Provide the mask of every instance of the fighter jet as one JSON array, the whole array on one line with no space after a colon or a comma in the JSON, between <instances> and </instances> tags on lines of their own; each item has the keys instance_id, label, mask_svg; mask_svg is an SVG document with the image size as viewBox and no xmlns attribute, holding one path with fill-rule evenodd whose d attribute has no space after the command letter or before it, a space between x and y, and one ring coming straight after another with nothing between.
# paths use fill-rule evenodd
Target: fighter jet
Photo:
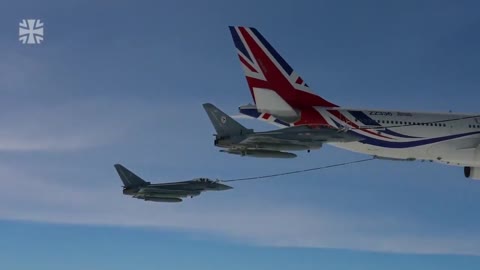
<instances>
[{"instance_id":1,"label":"fighter jet","mask_svg":"<svg viewBox=\"0 0 480 270\"><path fill-rule=\"evenodd\" d=\"M198 196L205 191L221 191L231 189L232 187L207 178L198 178L188 181L153 184L145 181L123 166L119 164L115 164L114 166L124 185L123 188L123 194L132 196L133 198L142 199L146 201L163 202L182 202L182 198Z\"/></svg>"},{"instance_id":2,"label":"fighter jet","mask_svg":"<svg viewBox=\"0 0 480 270\"><path fill-rule=\"evenodd\" d=\"M316 127L304 125L263 132L254 132L254 130L246 128L216 107L209 103L203 105L203 106L216 131L214 145L225 149L220 151L235 155L272 158L293 158L297 156L296 154L283 151L297 151L318 149L322 147L323 143L348 142L358 141L362 138L350 134L339 129L321 126Z\"/></svg>"}]
</instances>

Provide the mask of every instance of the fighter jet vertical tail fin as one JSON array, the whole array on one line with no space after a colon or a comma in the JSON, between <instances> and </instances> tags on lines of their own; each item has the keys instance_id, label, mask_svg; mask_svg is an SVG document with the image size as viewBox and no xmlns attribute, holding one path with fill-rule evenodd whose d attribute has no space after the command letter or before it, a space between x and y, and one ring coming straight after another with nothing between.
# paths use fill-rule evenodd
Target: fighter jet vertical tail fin
<instances>
[{"instance_id":1,"label":"fighter jet vertical tail fin","mask_svg":"<svg viewBox=\"0 0 480 270\"><path fill-rule=\"evenodd\" d=\"M124 187L132 187L143 186L149 184L149 182L147 182L142 179L126 168L120 164L115 164L114 166L121 179L121 180L124 184Z\"/></svg>"},{"instance_id":2,"label":"fighter jet vertical tail fin","mask_svg":"<svg viewBox=\"0 0 480 270\"><path fill-rule=\"evenodd\" d=\"M245 128L245 127L236 121L212 104L206 102L203 106L214 127L216 131L218 136L228 136L233 135L248 134L253 132L253 130Z\"/></svg>"}]
</instances>

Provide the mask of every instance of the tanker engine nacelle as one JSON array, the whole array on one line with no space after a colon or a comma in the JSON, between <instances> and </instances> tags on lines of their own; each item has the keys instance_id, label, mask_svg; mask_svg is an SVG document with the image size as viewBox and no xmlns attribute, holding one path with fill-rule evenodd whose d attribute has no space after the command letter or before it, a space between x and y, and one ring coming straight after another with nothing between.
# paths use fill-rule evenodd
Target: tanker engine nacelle
<instances>
[{"instance_id":1,"label":"tanker engine nacelle","mask_svg":"<svg viewBox=\"0 0 480 270\"><path fill-rule=\"evenodd\" d=\"M480 167L464 167L464 173L465 177L471 179L476 180L480 180Z\"/></svg>"}]
</instances>

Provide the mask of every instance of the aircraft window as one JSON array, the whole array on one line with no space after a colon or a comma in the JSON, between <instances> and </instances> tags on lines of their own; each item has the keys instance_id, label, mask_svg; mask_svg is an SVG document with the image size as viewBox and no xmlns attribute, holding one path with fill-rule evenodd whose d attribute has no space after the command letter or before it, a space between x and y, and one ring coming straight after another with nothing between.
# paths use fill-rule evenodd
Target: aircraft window
<instances>
[{"instance_id":1,"label":"aircraft window","mask_svg":"<svg viewBox=\"0 0 480 270\"><path fill-rule=\"evenodd\" d=\"M471 125L468 125L469 128L471 128Z\"/></svg>"}]
</instances>

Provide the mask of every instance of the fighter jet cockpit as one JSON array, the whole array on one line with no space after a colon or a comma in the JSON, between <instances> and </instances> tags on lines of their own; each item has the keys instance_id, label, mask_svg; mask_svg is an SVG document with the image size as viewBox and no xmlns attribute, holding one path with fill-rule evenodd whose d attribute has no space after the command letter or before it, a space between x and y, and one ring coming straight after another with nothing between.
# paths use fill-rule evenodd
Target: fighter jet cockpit
<instances>
[{"instance_id":1,"label":"fighter jet cockpit","mask_svg":"<svg viewBox=\"0 0 480 270\"><path fill-rule=\"evenodd\" d=\"M207 178L197 178L193 180L195 181L205 183L212 183L213 181Z\"/></svg>"}]
</instances>

